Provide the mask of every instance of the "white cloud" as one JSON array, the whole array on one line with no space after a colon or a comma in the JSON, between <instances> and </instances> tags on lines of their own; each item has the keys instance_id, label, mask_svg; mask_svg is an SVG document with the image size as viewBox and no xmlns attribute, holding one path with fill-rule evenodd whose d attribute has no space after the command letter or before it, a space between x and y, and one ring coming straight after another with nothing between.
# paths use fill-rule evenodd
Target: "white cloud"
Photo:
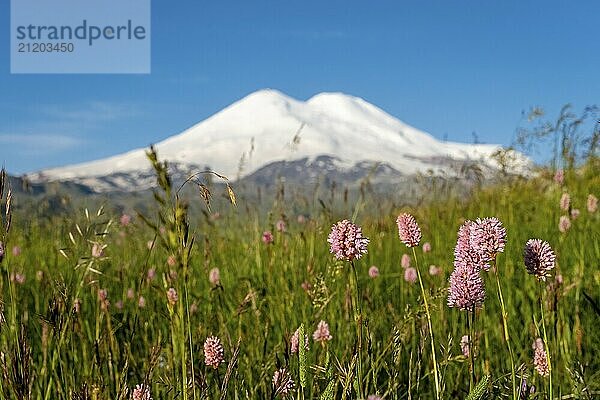
<instances>
[{"instance_id":1,"label":"white cloud","mask_svg":"<svg viewBox=\"0 0 600 400\"><path fill-rule=\"evenodd\" d=\"M5 152L12 152L16 154L27 155L39 155L68 150L73 148L81 144L81 140L71 136L60 134L38 134L0 133L0 145Z\"/></svg>"}]
</instances>

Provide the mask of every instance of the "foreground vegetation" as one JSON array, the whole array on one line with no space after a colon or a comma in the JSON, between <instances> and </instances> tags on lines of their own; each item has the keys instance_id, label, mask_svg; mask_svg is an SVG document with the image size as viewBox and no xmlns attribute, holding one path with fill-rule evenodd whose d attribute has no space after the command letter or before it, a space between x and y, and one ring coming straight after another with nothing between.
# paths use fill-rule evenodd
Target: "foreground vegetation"
<instances>
[{"instance_id":1,"label":"foreground vegetation","mask_svg":"<svg viewBox=\"0 0 600 400\"><path fill-rule=\"evenodd\" d=\"M80 210L72 215L31 220L25 212L13 213L4 190L3 217L0 331L0 396L9 399L152 399L265 399L279 397L312 399L515 398L597 398L600 394L600 269L600 213L587 203L600 193L600 169L595 161L566 171L563 178L547 170L534 179L505 178L500 184L475 190L469 197L449 197L443 192L428 193L428 200L409 207L363 196L356 204L343 203L343 193L332 192L331 203L314 199L305 203L279 194L267 215L227 192L233 204L197 217L189 216L186 202L171 185L165 166L153 159L158 179L155 213L136 215L135 210ZM506 243L489 272L481 271L487 297L473 313L447 307L448 290L458 229L466 220L496 216L507 231ZM363 257L335 259L327 241L332 225L342 219L353 220L369 240ZM545 282L529 274L524 264L523 248L530 237L546 240L558 257ZM404 211L413 215L423 235L418 245L410 248L399 240L396 217ZM540 371L534 344L539 337L552 362L548 375ZM201 194L207 202L210 195L197 176Z\"/></svg>"}]
</instances>

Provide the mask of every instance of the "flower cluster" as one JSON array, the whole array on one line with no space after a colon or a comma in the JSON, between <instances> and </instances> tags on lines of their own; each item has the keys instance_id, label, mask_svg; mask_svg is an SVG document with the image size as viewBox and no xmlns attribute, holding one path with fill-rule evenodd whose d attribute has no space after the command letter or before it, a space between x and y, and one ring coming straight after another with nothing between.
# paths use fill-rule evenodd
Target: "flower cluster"
<instances>
[{"instance_id":1,"label":"flower cluster","mask_svg":"<svg viewBox=\"0 0 600 400\"><path fill-rule=\"evenodd\" d=\"M419 226L414 217L410 214L404 213L397 217L396 223L397 223L399 235L400 240L408 247L414 247L419 245L421 238L421 231Z\"/></svg>"},{"instance_id":2,"label":"flower cluster","mask_svg":"<svg viewBox=\"0 0 600 400\"><path fill-rule=\"evenodd\" d=\"M361 228L347 220L343 220L331 226L332 228L327 240L330 245L330 251L337 259L349 261L360 258L364 254L367 252L367 246L369 242L369 239L363 236Z\"/></svg>"},{"instance_id":3,"label":"flower cluster","mask_svg":"<svg viewBox=\"0 0 600 400\"><path fill-rule=\"evenodd\" d=\"M315 342L326 342L331 340L332 338L330 332L328 323L322 320L318 323L317 328L313 334L313 338Z\"/></svg>"},{"instance_id":4,"label":"flower cluster","mask_svg":"<svg viewBox=\"0 0 600 400\"><path fill-rule=\"evenodd\" d=\"M215 369L217 369L224 360L224 351L223 347L219 338L215 336L212 336L207 338L204 344L204 348L205 364Z\"/></svg>"},{"instance_id":5,"label":"flower cluster","mask_svg":"<svg viewBox=\"0 0 600 400\"><path fill-rule=\"evenodd\" d=\"M543 340L541 338L537 338L534 342L532 346L534 350L534 357L533 361L535 369L541 376L545 377L549 375L550 371L548 363L547 356L544 346Z\"/></svg>"},{"instance_id":6,"label":"flower cluster","mask_svg":"<svg viewBox=\"0 0 600 400\"><path fill-rule=\"evenodd\" d=\"M132 393L132 400L152 400L150 389L147 385L143 384L137 384Z\"/></svg>"},{"instance_id":7,"label":"flower cluster","mask_svg":"<svg viewBox=\"0 0 600 400\"><path fill-rule=\"evenodd\" d=\"M295 384L289 373L285 367L280 369L276 370L273 376L272 383L274 393L272 397L276 397L279 395L284 398L293 393L295 388Z\"/></svg>"},{"instance_id":8,"label":"flower cluster","mask_svg":"<svg viewBox=\"0 0 600 400\"><path fill-rule=\"evenodd\" d=\"M538 280L545 281L547 276L549 276L549 271L554 268L556 256L549 244L549 243L540 239L529 239L525 246L523 256L525 265L529 274L535 275Z\"/></svg>"}]
</instances>

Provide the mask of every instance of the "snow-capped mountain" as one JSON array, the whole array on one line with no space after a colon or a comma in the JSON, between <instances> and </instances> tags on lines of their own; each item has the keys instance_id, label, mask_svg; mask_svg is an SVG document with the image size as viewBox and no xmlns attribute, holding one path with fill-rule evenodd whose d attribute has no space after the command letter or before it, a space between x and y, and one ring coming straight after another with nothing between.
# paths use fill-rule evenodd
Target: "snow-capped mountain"
<instances>
[{"instance_id":1,"label":"snow-capped mountain","mask_svg":"<svg viewBox=\"0 0 600 400\"><path fill-rule=\"evenodd\" d=\"M299 160L314 167L319 157L327 156L328 167L346 171L380 163L385 166L386 173L405 175L428 171L441 172L451 162L463 162L478 161L492 169L497 166L491 155L501 148L496 145L476 145L438 141L432 136L410 126L360 98L338 93L321 93L305 101L296 100L276 90L260 90L249 95L194 126L155 145L160 159L169 161L175 172L184 175L208 167L232 180L249 175L273 163L290 162ZM96 191L123 190L129 191L148 188L155 183L145 154L146 148L139 148L113 157L85 163L40 171L29 175L31 181L71 181L88 186ZM518 169L529 163L524 156L518 155Z\"/></svg>"}]
</instances>

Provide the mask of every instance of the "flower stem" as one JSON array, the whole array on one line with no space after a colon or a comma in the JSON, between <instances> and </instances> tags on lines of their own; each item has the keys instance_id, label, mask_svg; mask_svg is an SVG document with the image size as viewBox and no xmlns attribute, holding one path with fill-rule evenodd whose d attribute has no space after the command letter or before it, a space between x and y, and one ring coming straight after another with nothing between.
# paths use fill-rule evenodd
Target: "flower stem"
<instances>
[{"instance_id":1,"label":"flower stem","mask_svg":"<svg viewBox=\"0 0 600 400\"><path fill-rule=\"evenodd\" d=\"M496 261L494 257L492 269L494 269L498 292L499 301L500 299L502 317L504 333L504 337L508 348L510 358L511 366L511 375L513 396L513 400L517 400L517 391L516 380L515 367L514 356L509 336L508 325L508 318L504 302L497 269L496 265Z\"/></svg>"},{"instance_id":2,"label":"flower stem","mask_svg":"<svg viewBox=\"0 0 600 400\"><path fill-rule=\"evenodd\" d=\"M353 272L354 282L355 299L356 299L354 307L354 316L357 326L357 338L358 342L357 359L357 374L358 392L359 398L363 398L362 387L362 381L361 383L362 375L362 313L361 309L358 279L355 265L353 259L351 262Z\"/></svg>"},{"instance_id":3,"label":"flower stem","mask_svg":"<svg viewBox=\"0 0 600 400\"><path fill-rule=\"evenodd\" d=\"M471 393L474 387L475 377L474 368L475 370L474 357L473 334L473 329L474 315L469 311L467 314L467 324L468 338L469 360L470 364L469 379L469 393Z\"/></svg>"},{"instance_id":4,"label":"flower stem","mask_svg":"<svg viewBox=\"0 0 600 400\"><path fill-rule=\"evenodd\" d=\"M552 400L553 398L552 375L551 357L550 354L549 343L547 337L545 319L543 302L543 298L544 284L540 281L539 290L539 300L541 315L543 332L544 342L546 352L546 356L548 364L549 376L549 399Z\"/></svg>"},{"instance_id":5,"label":"flower stem","mask_svg":"<svg viewBox=\"0 0 600 400\"><path fill-rule=\"evenodd\" d=\"M436 392L436 399L440 399L440 387L438 375L438 371L434 339L432 326L430 312L427 300L427 298L422 281L419 267L415 249L416 248L412 247L413 257L415 261L416 270L422 295L426 313L431 343L432 354L433 360L434 376Z\"/></svg>"}]
</instances>

